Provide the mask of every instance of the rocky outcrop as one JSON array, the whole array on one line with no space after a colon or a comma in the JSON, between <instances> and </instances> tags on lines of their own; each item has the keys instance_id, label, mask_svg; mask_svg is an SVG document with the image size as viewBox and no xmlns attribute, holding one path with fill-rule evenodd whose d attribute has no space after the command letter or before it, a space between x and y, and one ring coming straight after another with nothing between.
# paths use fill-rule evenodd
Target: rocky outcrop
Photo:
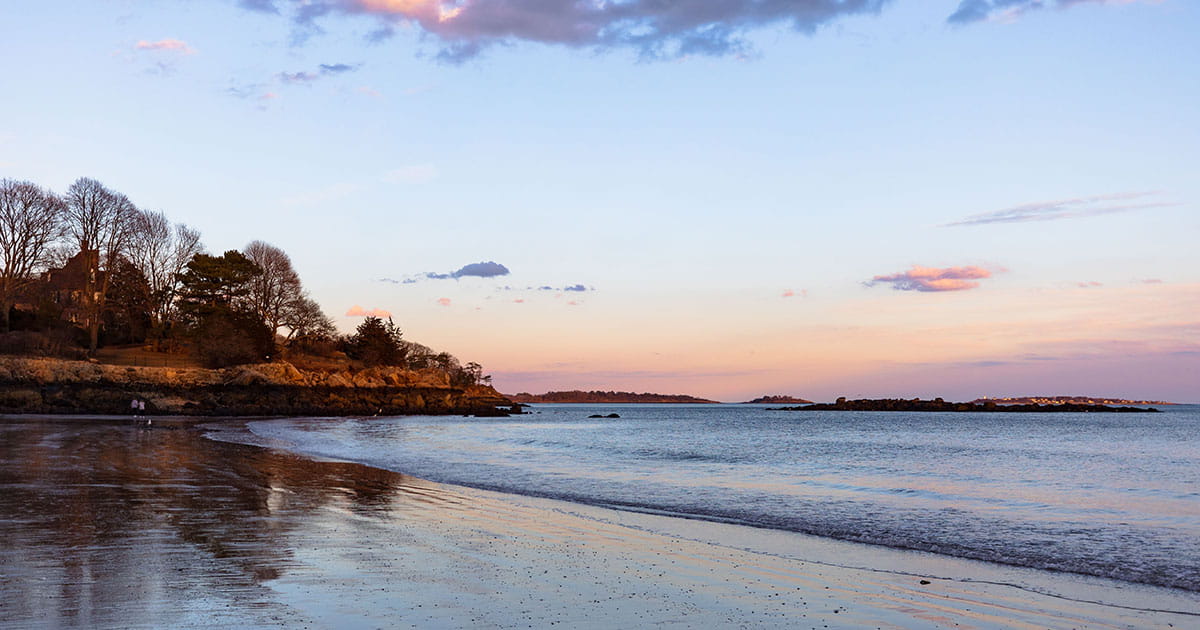
<instances>
[{"instance_id":1,"label":"rocky outcrop","mask_svg":"<svg viewBox=\"0 0 1200 630\"><path fill-rule=\"evenodd\" d=\"M0 356L0 413L54 413L129 414L131 399L146 401L147 413L197 415L353 415L444 414L503 415L513 403L488 386L455 387L446 374L435 371L415 371L389 367L335 371L303 371L286 362L238 366L220 370L112 366L87 362Z\"/></svg>"},{"instance_id":2,"label":"rocky outcrop","mask_svg":"<svg viewBox=\"0 0 1200 630\"><path fill-rule=\"evenodd\" d=\"M813 401L786 395L766 395L746 402L741 404L788 404L792 405L809 404L813 403Z\"/></svg>"}]
</instances>

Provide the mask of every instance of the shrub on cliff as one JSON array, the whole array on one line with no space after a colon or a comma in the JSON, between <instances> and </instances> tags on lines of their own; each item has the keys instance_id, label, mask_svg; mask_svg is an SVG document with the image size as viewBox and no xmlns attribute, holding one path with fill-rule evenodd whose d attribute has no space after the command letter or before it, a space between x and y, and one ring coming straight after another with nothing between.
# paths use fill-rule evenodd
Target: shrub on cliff
<instances>
[{"instance_id":1,"label":"shrub on cliff","mask_svg":"<svg viewBox=\"0 0 1200 630\"><path fill-rule=\"evenodd\" d=\"M192 330L196 351L202 363L208 368L219 368L248 363L258 363L270 360L275 348L272 331L252 312L240 310L231 310L226 312L211 314L200 321Z\"/></svg>"},{"instance_id":2,"label":"shrub on cliff","mask_svg":"<svg viewBox=\"0 0 1200 630\"><path fill-rule=\"evenodd\" d=\"M219 256L198 254L187 264L186 271L179 276L181 284L179 308L199 357L206 366L215 368L244 363L266 362L274 352L274 334L253 309L247 298L250 281L261 274L261 268L236 250L230 250Z\"/></svg>"},{"instance_id":3,"label":"shrub on cliff","mask_svg":"<svg viewBox=\"0 0 1200 630\"><path fill-rule=\"evenodd\" d=\"M401 338L402 333L390 318L385 322L378 317L368 316L357 328L355 334L347 338L345 351L350 357L361 361L368 366L389 365L405 365L406 347Z\"/></svg>"}]
</instances>

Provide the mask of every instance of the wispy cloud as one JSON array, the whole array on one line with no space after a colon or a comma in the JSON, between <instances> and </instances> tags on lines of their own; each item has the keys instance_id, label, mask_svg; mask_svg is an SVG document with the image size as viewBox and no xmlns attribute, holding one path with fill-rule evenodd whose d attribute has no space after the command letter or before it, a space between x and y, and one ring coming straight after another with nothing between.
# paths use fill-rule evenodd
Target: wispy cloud
<instances>
[{"instance_id":1,"label":"wispy cloud","mask_svg":"<svg viewBox=\"0 0 1200 630\"><path fill-rule=\"evenodd\" d=\"M1149 201L1145 199L1161 194L1155 190L1147 192L1131 192L1030 203L993 211L970 215L960 220L945 224L941 227L966 226L1037 221L1045 221L1096 216L1145 209L1174 206L1180 204L1173 202Z\"/></svg>"},{"instance_id":2,"label":"wispy cloud","mask_svg":"<svg viewBox=\"0 0 1200 630\"><path fill-rule=\"evenodd\" d=\"M1080 288L1095 288L1102 287L1103 283L1096 281L1083 281L1077 283L1076 286Z\"/></svg>"},{"instance_id":3,"label":"wispy cloud","mask_svg":"<svg viewBox=\"0 0 1200 630\"><path fill-rule=\"evenodd\" d=\"M460 279L466 277L491 278L510 275L509 269L502 264L491 261L486 261L465 265L457 270L448 273L428 272L401 279L383 278L379 281L395 284L413 284L423 280L435 280Z\"/></svg>"},{"instance_id":4,"label":"wispy cloud","mask_svg":"<svg viewBox=\"0 0 1200 630\"><path fill-rule=\"evenodd\" d=\"M674 58L697 55L744 55L752 50L746 34L758 29L782 24L807 35L824 25L847 16L878 13L890 0L741 0L670 2L659 0L587 1L527 0L303 0L242 0L242 6L258 11L277 12L286 7L300 30L317 31L316 21L332 16L373 16L381 26L369 36L376 41L390 36L400 24L414 24L443 43L437 58L454 63L471 58L490 46L520 41L602 50L627 47L646 59Z\"/></svg>"},{"instance_id":5,"label":"wispy cloud","mask_svg":"<svg viewBox=\"0 0 1200 630\"><path fill-rule=\"evenodd\" d=\"M1064 9L1083 4L1109 4L1116 5L1133 4L1138 0L961 0L957 10L947 18L947 22L957 25L964 25L982 21L1005 22L1012 22L1029 12L1046 8Z\"/></svg>"},{"instance_id":6,"label":"wispy cloud","mask_svg":"<svg viewBox=\"0 0 1200 630\"><path fill-rule=\"evenodd\" d=\"M527 286L523 287L506 285L497 288L498 291L513 292L519 292L523 291L530 292L557 293L561 294L566 293L582 293L595 291L595 288L579 283L569 285L549 285Z\"/></svg>"},{"instance_id":7,"label":"wispy cloud","mask_svg":"<svg viewBox=\"0 0 1200 630\"><path fill-rule=\"evenodd\" d=\"M442 306L447 307L451 306L452 302L451 298L442 297L435 301L438 304Z\"/></svg>"},{"instance_id":8,"label":"wispy cloud","mask_svg":"<svg viewBox=\"0 0 1200 630\"><path fill-rule=\"evenodd\" d=\"M318 68L314 71L282 72L276 74L276 79L285 84L310 84L325 77L340 75L357 70L359 66L342 63L334 64L319 64Z\"/></svg>"},{"instance_id":9,"label":"wispy cloud","mask_svg":"<svg viewBox=\"0 0 1200 630\"><path fill-rule=\"evenodd\" d=\"M239 0L239 5L246 9L268 13L276 14L280 13L273 0Z\"/></svg>"},{"instance_id":10,"label":"wispy cloud","mask_svg":"<svg viewBox=\"0 0 1200 630\"><path fill-rule=\"evenodd\" d=\"M952 267L944 268L925 267L914 265L910 270L894 274L876 276L863 284L870 287L883 284L891 285L893 289L903 291L936 292L956 291L972 289L980 286L979 280L989 278L993 275L990 270L975 266Z\"/></svg>"},{"instance_id":11,"label":"wispy cloud","mask_svg":"<svg viewBox=\"0 0 1200 630\"><path fill-rule=\"evenodd\" d=\"M389 318L392 316L391 312L380 308L374 308L369 310L365 309L361 306L356 304L351 307L346 311L345 316L350 317L377 317L383 319Z\"/></svg>"},{"instance_id":12,"label":"wispy cloud","mask_svg":"<svg viewBox=\"0 0 1200 630\"><path fill-rule=\"evenodd\" d=\"M785 289L780 297L787 298L798 297L803 298L807 297L808 292L805 290L796 291L791 289Z\"/></svg>"},{"instance_id":13,"label":"wispy cloud","mask_svg":"<svg viewBox=\"0 0 1200 630\"><path fill-rule=\"evenodd\" d=\"M176 39L172 39L168 38L153 42L144 40L140 40L135 44L134 48L139 51L161 51L174 52L188 55L195 54L196 50L183 41Z\"/></svg>"}]
</instances>

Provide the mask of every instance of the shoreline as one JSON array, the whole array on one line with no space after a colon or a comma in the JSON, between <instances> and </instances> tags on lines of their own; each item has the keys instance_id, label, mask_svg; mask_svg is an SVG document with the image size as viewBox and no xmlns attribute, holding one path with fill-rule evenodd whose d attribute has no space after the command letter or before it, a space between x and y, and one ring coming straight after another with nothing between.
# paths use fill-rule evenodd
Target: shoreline
<instances>
[{"instance_id":1,"label":"shoreline","mask_svg":"<svg viewBox=\"0 0 1200 630\"><path fill-rule=\"evenodd\" d=\"M687 626L809 627L893 627L970 625L976 627L1185 627L1200 614L1200 594L987 563L757 528L641 513L435 483L367 465L313 458L271 448L230 442L245 420L177 419L187 431L139 430L116 418L40 424L34 419L2 418L5 457L0 462L2 557L0 623L40 627L59 625L221 625L227 614L253 628L305 624L326 628L410 624L422 627L630 626L672 623Z\"/></svg>"}]
</instances>

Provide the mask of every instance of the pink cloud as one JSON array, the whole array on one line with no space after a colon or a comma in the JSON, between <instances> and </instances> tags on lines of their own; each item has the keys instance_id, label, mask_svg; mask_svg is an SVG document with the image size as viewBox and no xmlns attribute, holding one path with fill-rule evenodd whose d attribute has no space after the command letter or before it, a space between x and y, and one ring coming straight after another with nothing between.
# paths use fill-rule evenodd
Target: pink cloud
<instances>
[{"instance_id":1,"label":"pink cloud","mask_svg":"<svg viewBox=\"0 0 1200 630\"><path fill-rule=\"evenodd\" d=\"M442 297L437 300L437 303L442 306L446 306L446 307L450 306L452 301L450 298Z\"/></svg>"},{"instance_id":2,"label":"pink cloud","mask_svg":"<svg viewBox=\"0 0 1200 630\"><path fill-rule=\"evenodd\" d=\"M333 14L373 16L379 20L381 28L370 36L375 39L390 37L404 24L415 26L443 41L440 59L459 62L480 53L486 47L521 40L579 48L609 49L628 46L648 58L670 58L701 55L744 55L753 49L745 34L750 31L784 24L804 33L847 16L877 12L874 2L831 2L827 0L799 0L764 2L760 0L725 0L721 2L600 1L491 0L264 0L242 0L243 7L278 14L281 5L295 5L295 22L315 30L315 22Z\"/></svg>"},{"instance_id":3,"label":"pink cloud","mask_svg":"<svg viewBox=\"0 0 1200 630\"><path fill-rule=\"evenodd\" d=\"M791 289L787 289L782 293L781 297L786 298L797 297L797 296L802 298L807 297L807 290L801 290L797 292Z\"/></svg>"},{"instance_id":4,"label":"pink cloud","mask_svg":"<svg viewBox=\"0 0 1200 630\"><path fill-rule=\"evenodd\" d=\"M580 303L576 301L572 300L567 302L568 307L569 306L578 306Z\"/></svg>"},{"instance_id":5,"label":"pink cloud","mask_svg":"<svg viewBox=\"0 0 1200 630\"><path fill-rule=\"evenodd\" d=\"M1104 286L1101 282L1093 281L1085 281L1083 282L1078 282L1077 285L1080 288L1092 288Z\"/></svg>"},{"instance_id":6,"label":"pink cloud","mask_svg":"<svg viewBox=\"0 0 1200 630\"><path fill-rule=\"evenodd\" d=\"M1143 284L1151 285L1156 284L1162 284L1163 280L1156 278L1148 278L1139 281Z\"/></svg>"},{"instance_id":7,"label":"pink cloud","mask_svg":"<svg viewBox=\"0 0 1200 630\"><path fill-rule=\"evenodd\" d=\"M375 317L383 319L392 317L391 312L378 308L374 308L368 311L359 305L353 305L344 315L348 317Z\"/></svg>"},{"instance_id":8,"label":"pink cloud","mask_svg":"<svg viewBox=\"0 0 1200 630\"><path fill-rule=\"evenodd\" d=\"M142 40L138 41L135 45L135 49L146 51L164 51L177 52L190 55L195 53L196 51L183 41L169 38L153 42Z\"/></svg>"},{"instance_id":9,"label":"pink cloud","mask_svg":"<svg viewBox=\"0 0 1200 630\"><path fill-rule=\"evenodd\" d=\"M516 299L514 299L513 302L516 303L520 304L525 303L525 300L520 298Z\"/></svg>"},{"instance_id":10,"label":"pink cloud","mask_svg":"<svg viewBox=\"0 0 1200 630\"><path fill-rule=\"evenodd\" d=\"M981 285L977 280L989 278L993 275L990 270L975 266L938 268L915 265L907 271L889 275L880 275L865 283L868 287L880 284L890 284L894 290L929 292L959 291L976 288Z\"/></svg>"}]
</instances>

